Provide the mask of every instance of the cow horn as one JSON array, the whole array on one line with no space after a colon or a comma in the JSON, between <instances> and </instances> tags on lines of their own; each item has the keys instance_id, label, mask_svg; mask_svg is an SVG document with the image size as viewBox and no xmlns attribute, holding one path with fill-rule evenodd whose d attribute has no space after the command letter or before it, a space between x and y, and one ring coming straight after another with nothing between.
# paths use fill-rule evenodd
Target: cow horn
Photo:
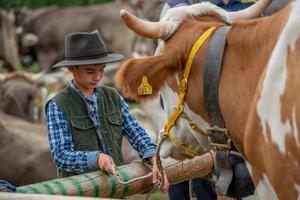
<instances>
[{"instance_id":1,"label":"cow horn","mask_svg":"<svg viewBox=\"0 0 300 200\"><path fill-rule=\"evenodd\" d=\"M272 1L273 0L260 0L251 6L246 9L240 11L234 12L229 12L229 14L233 22L245 19L248 19L260 17L260 16L265 10Z\"/></svg>"},{"instance_id":2,"label":"cow horn","mask_svg":"<svg viewBox=\"0 0 300 200\"><path fill-rule=\"evenodd\" d=\"M166 35L168 27L166 23L164 22L151 22L143 20L139 18L138 18L127 11L123 9L120 12L120 14L123 20L130 29L136 33L140 35L148 38L157 39L163 38Z\"/></svg>"},{"instance_id":3,"label":"cow horn","mask_svg":"<svg viewBox=\"0 0 300 200\"><path fill-rule=\"evenodd\" d=\"M26 47L31 47L37 44L39 40L37 35L31 33L27 33L22 39L22 41L21 41L23 46Z\"/></svg>"}]
</instances>

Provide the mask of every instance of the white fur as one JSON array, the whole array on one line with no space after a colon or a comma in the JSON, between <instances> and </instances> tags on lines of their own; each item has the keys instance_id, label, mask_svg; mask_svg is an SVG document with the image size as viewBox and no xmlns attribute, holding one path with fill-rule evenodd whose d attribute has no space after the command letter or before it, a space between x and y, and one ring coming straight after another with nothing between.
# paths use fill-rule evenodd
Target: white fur
<instances>
[{"instance_id":1,"label":"white fur","mask_svg":"<svg viewBox=\"0 0 300 200\"><path fill-rule=\"evenodd\" d=\"M299 135L298 128L296 122L297 124L296 111L295 106L293 109L293 121L292 119L293 123L293 133L295 141L298 147L300 147L299 139Z\"/></svg>"},{"instance_id":2,"label":"white fur","mask_svg":"<svg viewBox=\"0 0 300 200\"><path fill-rule=\"evenodd\" d=\"M253 177L252 167L250 163L246 160L245 159L245 163L251 177L252 175Z\"/></svg>"},{"instance_id":3,"label":"white fur","mask_svg":"<svg viewBox=\"0 0 300 200\"><path fill-rule=\"evenodd\" d=\"M202 153L207 152L210 148L207 137L193 130L188 123L186 119L179 117L174 125L171 129L171 134L175 137L177 141L187 146L198 153ZM165 112L168 119L172 115L177 105L178 98L178 94L171 89L167 85L161 90L161 94L163 99ZM171 142L168 140L163 143L161 149L161 154L160 152L161 157L166 157L170 156L176 159L180 160L186 158L186 152L185 152L177 147ZM207 122L200 116L196 114L188 107L186 103L184 105L184 109L188 116L196 125L206 131L209 126ZM177 82L180 82L177 75Z\"/></svg>"},{"instance_id":4,"label":"white fur","mask_svg":"<svg viewBox=\"0 0 300 200\"><path fill-rule=\"evenodd\" d=\"M232 22L231 18L230 17L226 11L219 7L211 3L207 2L203 2L203 3L194 4L190 6L186 6L176 7L168 10L164 17L160 21L167 22L168 26L168 31L164 39L168 39L178 28L183 21L188 18L194 18L198 16L205 15L214 15L218 17L226 23L231 24Z\"/></svg>"},{"instance_id":5,"label":"white fur","mask_svg":"<svg viewBox=\"0 0 300 200\"><path fill-rule=\"evenodd\" d=\"M298 129L295 123L291 124L291 119L286 120L288 121L283 121L281 114L281 97L284 93L286 88L287 70L288 46L293 50L295 43L300 37L300 29L295 27L299 27L300 23L300 1L296 1L293 5L293 9L290 15L287 23L284 29L274 50L271 58L269 62L261 93L261 96L258 102L257 107L257 113L260 118L264 136L267 141L267 127L270 129L272 137L273 142L278 145L280 151L285 154L286 150L285 143L285 137L293 132L293 136L296 136L297 141ZM294 120L297 117L297 113L294 114ZM298 105L296 105L289 105L294 107Z\"/></svg>"},{"instance_id":6,"label":"white fur","mask_svg":"<svg viewBox=\"0 0 300 200\"><path fill-rule=\"evenodd\" d=\"M260 200L278 200L278 198L273 187L272 186L267 176L265 175L264 174L262 179L261 179L256 187L257 193L258 191L258 196Z\"/></svg>"}]
</instances>

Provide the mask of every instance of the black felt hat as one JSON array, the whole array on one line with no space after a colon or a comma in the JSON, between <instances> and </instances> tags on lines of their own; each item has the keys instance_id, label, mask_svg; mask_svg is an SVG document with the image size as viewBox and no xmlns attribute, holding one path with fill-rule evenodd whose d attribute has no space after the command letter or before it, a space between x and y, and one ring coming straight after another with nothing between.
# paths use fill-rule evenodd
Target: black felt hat
<instances>
[{"instance_id":1,"label":"black felt hat","mask_svg":"<svg viewBox=\"0 0 300 200\"><path fill-rule=\"evenodd\" d=\"M97 30L91 32L78 32L69 34L65 38L65 60L59 62L53 66L53 68L62 67L75 66L82 65L95 64L99 64L115 62L122 60L123 56L119 54L112 54L108 53L105 44Z\"/></svg>"}]
</instances>

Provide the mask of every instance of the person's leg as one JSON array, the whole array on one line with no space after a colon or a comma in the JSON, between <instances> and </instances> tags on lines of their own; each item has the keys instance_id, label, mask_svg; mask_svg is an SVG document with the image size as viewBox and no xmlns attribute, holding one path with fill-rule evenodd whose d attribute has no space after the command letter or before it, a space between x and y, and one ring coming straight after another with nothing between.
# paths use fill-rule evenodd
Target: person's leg
<instances>
[{"instance_id":1,"label":"person's leg","mask_svg":"<svg viewBox=\"0 0 300 200\"><path fill-rule=\"evenodd\" d=\"M193 179L193 183L192 185L194 193L198 200L217 200L217 195L216 193L214 184L210 181L203 178L198 178L200 179Z\"/></svg>"},{"instance_id":2,"label":"person's leg","mask_svg":"<svg viewBox=\"0 0 300 200\"><path fill-rule=\"evenodd\" d=\"M169 199L172 200L189 200L189 182L187 181L185 182L184 182L172 185L169 186L168 195L169 193Z\"/></svg>"}]
</instances>

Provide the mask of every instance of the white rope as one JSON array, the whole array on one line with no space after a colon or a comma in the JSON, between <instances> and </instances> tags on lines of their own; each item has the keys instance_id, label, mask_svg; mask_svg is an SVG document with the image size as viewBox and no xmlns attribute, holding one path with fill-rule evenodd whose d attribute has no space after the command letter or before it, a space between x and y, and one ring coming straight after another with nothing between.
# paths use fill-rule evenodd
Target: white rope
<instances>
[{"instance_id":1,"label":"white rope","mask_svg":"<svg viewBox=\"0 0 300 200\"><path fill-rule=\"evenodd\" d=\"M138 177L130 179L131 180L126 181L122 181L120 178L120 175L117 171L116 173L114 168L113 171L115 173L113 173L117 180L120 184L129 184L136 181L148 178L152 176L152 172L149 173L143 176ZM151 170L152 170L151 166L146 163L142 163L145 165Z\"/></svg>"},{"instance_id":2,"label":"white rope","mask_svg":"<svg viewBox=\"0 0 300 200\"><path fill-rule=\"evenodd\" d=\"M154 174L151 172L143 176L138 177L130 179L131 180L125 181L120 180L120 174L116 172L115 173L115 169L113 169L114 173L113 173L119 183L125 185L125 184L129 184L136 181L149 178L150 177ZM158 182L154 183L151 189L148 193L146 197L145 196L145 200L148 200L150 196L154 190L156 188L160 188L161 186L161 182ZM142 163L145 165L152 171L152 170L151 166L146 163Z\"/></svg>"}]
</instances>

